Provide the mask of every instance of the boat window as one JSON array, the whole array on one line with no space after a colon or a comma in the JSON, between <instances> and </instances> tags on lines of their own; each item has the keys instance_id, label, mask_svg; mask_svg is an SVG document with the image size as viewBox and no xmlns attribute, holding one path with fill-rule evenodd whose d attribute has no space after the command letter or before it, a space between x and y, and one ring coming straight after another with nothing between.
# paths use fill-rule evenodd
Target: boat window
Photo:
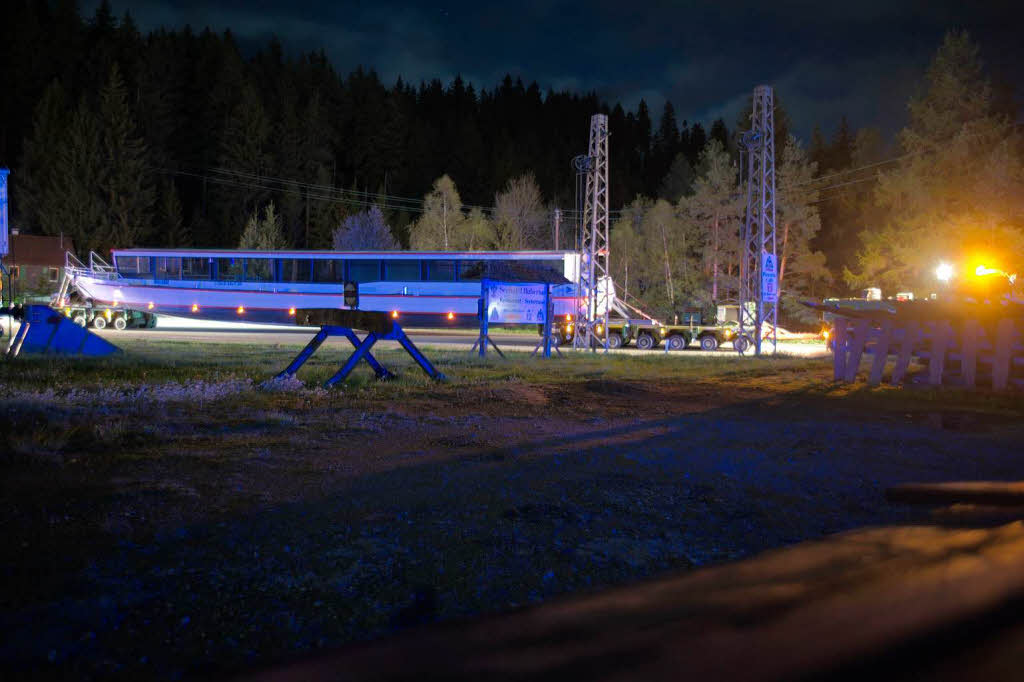
<instances>
[{"instance_id":1,"label":"boat window","mask_svg":"<svg viewBox=\"0 0 1024 682\"><path fill-rule=\"evenodd\" d=\"M429 281L455 281L456 262L449 260L431 260L429 261L424 261L426 273L426 279Z\"/></svg>"},{"instance_id":2,"label":"boat window","mask_svg":"<svg viewBox=\"0 0 1024 682\"><path fill-rule=\"evenodd\" d=\"M344 282L344 260L340 259L315 259L313 262L314 281L324 283L339 283Z\"/></svg>"},{"instance_id":3,"label":"boat window","mask_svg":"<svg viewBox=\"0 0 1024 682\"><path fill-rule=\"evenodd\" d=\"M181 264L182 279L206 280L210 279L210 272L212 259L205 257L197 258L183 258Z\"/></svg>"},{"instance_id":4,"label":"boat window","mask_svg":"<svg viewBox=\"0 0 1024 682\"><path fill-rule=\"evenodd\" d=\"M482 260L472 261L459 261L458 279L461 281L480 281L487 273L487 262Z\"/></svg>"},{"instance_id":5,"label":"boat window","mask_svg":"<svg viewBox=\"0 0 1024 682\"><path fill-rule=\"evenodd\" d=\"M307 259L282 259L280 262L280 280L283 282L306 282L310 281L310 261Z\"/></svg>"},{"instance_id":6,"label":"boat window","mask_svg":"<svg viewBox=\"0 0 1024 682\"><path fill-rule=\"evenodd\" d=\"M150 258L147 256L116 256L116 269L122 276L131 277L141 277L149 275L151 272Z\"/></svg>"},{"instance_id":7,"label":"boat window","mask_svg":"<svg viewBox=\"0 0 1024 682\"><path fill-rule=\"evenodd\" d=\"M158 279L179 279L181 275L181 257L155 257L155 277Z\"/></svg>"},{"instance_id":8,"label":"boat window","mask_svg":"<svg viewBox=\"0 0 1024 682\"><path fill-rule=\"evenodd\" d=\"M380 260L349 260L349 273L348 277L350 281L359 282L372 282L381 280L380 271Z\"/></svg>"},{"instance_id":9,"label":"boat window","mask_svg":"<svg viewBox=\"0 0 1024 682\"><path fill-rule=\"evenodd\" d=\"M239 258L217 258L217 279L221 281L241 281L243 277L243 266L242 268L243 259Z\"/></svg>"},{"instance_id":10,"label":"boat window","mask_svg":"<svg viewBox=\"0 0 1024 682\"><path fill-rule=\"evenodd\" d=\"M384 272L386 281L421 281L420 260L409 259L407 260L389 260L384 262Z\"/></svg>"},{"instance_id":11,"label":"boat window","mask_svg":"<svg viewBox=\"0 0 1024 682\"><path fill-rule=\"evenodd\" d=\"M246 258L245 281L265 282L273 280L272 267L272 260L267 258Z\"/></svg>"}]
</instances>

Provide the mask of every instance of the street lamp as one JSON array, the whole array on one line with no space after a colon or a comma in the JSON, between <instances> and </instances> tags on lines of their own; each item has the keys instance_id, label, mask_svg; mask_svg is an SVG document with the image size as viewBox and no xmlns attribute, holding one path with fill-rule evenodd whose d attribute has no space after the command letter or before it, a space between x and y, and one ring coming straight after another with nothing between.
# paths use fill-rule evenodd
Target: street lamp
<instances>
[{"instance_id":1,"label":"street lamp","mask_svg":"<svg viewBox=\"0 0 1024 682\"><path fill-rule=\"evenodd\" d=\"M954 272L953 266L947 263L941 263L936 267L935 274L938 279L944 283L948 283L953 276Z\"/></svg>"}]
</instances>

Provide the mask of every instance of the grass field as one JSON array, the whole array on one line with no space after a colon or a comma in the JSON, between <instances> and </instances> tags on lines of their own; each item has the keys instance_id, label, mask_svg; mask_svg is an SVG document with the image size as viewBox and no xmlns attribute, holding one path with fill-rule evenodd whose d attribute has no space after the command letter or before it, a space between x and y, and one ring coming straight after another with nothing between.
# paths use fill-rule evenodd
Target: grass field
<instances>
[{"instance_id":1,"label":"grass field","mask_svg":"<svg viewBox=\"0 0 1024 682\"><path fill-rule=\"evenodd\" d=\"M324 346L294 382L267 382L300 348L137 341L127 342L125 356L102 361L26 358L0 365L0 466L4 467L2 513L4 634L0 665L25 677L174 678L231 672L421 623L495 611L578 591L718 562L861 525L920 520L919 512L885 504L884 487L911 480L1020 477L1024 470L1019 397L913 388L835 386L826 361L785 358L598 356L577 353L551 360L515 355L483 361L462 351L429 353L449 383L430 382L405 356L388 350L378 357L401 374L396 381L378 383L364 365L346 384L327 391L318 386L338 368L345 346Z\"/></svg>"}]
</instances>

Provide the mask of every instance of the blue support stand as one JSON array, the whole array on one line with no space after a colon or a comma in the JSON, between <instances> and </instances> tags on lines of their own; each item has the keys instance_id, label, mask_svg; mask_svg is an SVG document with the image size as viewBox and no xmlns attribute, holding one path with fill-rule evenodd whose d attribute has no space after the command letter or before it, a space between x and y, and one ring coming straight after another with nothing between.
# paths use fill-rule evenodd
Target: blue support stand
<instances>
[{"instance_id":1,"label":"blue support stand","mask_svg":"<svg viewBox=\"0 0 1024 682\"><path fill-rule=\"evenodd\" d=\"M360 361L365 359L380 380L392 379L395 375L381 364L370 351L378 340L396 340L416 362L428 376L437 381L446 381L446 376L438 371L408 337L398 323L392 321L386 331L369 331L363 339L359 338L353 328L333 325L322 325L319 331L307 345L278 377L292 376L311 357L327 338L334 336L344 336L355 349L338 371L325 382L325 387L329 387L347 378Z\"/></svg>"},{"instance_id":2,"label":"blue support stand","mask_svg":"<svg viewBox=\"0 0 1024 682\"><path fill-rule=\"evenodd\" d=\"M61 313L44 305L27 305L24 310L24 314L20 328L12 338L6 352L6 357L16 357L22 353L97 356L105 356L120 352L119 348L97 335L77 325Z\"/></svg>"}]
</instances>

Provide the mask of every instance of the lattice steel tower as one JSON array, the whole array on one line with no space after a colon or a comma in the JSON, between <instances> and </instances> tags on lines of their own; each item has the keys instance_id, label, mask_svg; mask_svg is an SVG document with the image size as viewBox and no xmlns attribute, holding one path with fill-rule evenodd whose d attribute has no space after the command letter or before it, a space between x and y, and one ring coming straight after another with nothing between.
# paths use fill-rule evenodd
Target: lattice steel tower
<instances>
[{"instance_id":1,"label":"lattice steel tower","mask_svg":"<svg viewBox=\"0 0 1024 682\"><path fill-rule=\"evenodd\" d=\"M601 344L607 351L607 342L598 338L596 326L601 323L603 331L607 329L610 289L609 252L608 141L608 117L604 114L596 114L591 117L588 153L586 159L586 187L581 228L579 290L580 310L577 316L574 348L594 348Z\"/></svg>"},{"instance_id":2,"label":"lattice steel tower","mask_svg":"<svg viewBox=\"0 0 1024 682\"><path fill-rule=\"evenodd\" d=\"M756 354L760 355L763 341L771 341L773 354L777 348L776 324L778 311L775 190L775 147L773 113L773 92L771 86L761 85L754 88L751 128L740 140L747 159L747 199L746 218L742 241L739 298L740 308L740 331L753 339ZM772 272L762 271L765 264L772 268ZM767 336L762 340L762 331L767 326Z\"/></svg>"}]
</instances>

